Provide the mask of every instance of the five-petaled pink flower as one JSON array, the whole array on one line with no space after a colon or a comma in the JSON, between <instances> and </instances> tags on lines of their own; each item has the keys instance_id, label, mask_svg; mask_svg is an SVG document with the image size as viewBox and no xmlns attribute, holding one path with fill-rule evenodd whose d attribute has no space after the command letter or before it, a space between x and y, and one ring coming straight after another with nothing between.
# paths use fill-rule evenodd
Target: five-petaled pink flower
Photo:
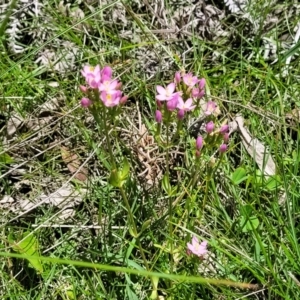
<instances>
[{"instance_id":1,"label":"five-petaled pink flower","mask_svg":"<svg viewBox=\"0 0 300 300\"><path fill-rule=\"evenodd\" d=\"M197 105L193 105L193 100L191 98L187 99L184 103L184 100L180 97L179 96L178 101L177 108L180 110L182 110L186 112L186 111L190 111L194 109L196 106Z\"/></svg>"},{"instance_id":2,"label":"five-petaled pink flower","mask_svg":"<svg viewBox=\"0 0 300 300\"><path fill-rule=\"evenodd\" d=\"M207 247L207 241L204 241L200 243L197 237L195 236L193 236L191 243L187 243L187 247L190 252L199 257L202 257L208 252Z\"/></svg>"},{"instance_id":3,"label":"five-petaled pink flower","mask_svg":"<svg viewBox=\"0 0 300 300\"><path fill-rule=\"evenodd\" d=\"M115 91L118 84L118 81L116 80L106 80L102 82L100 82L99 87L99 91L105 91L107 93L111 93Z\"/></svg>"},{"instance_id":4,"label":"five-petaled pink flower","mask_svg":"<svg viewBox=\"0 0 300 300\"><path fill-rule=\"evenodd\" d=\"M198 80L197 76L193 76L193 74L191 73L187 73L189 74L185 74L183 77L183 81L188 87L192 87L199 82L199 78Z\"/></svg>"},{"instance_id":5,"label":"five-petaled pink flower","mask_svg":"<svg viewBox=\"0 0 300 300\"><path fill-rule=\"evenodd\" d=\"M211 101L209 101L207 102L206 111L204 112L206 115L210 115L213 114L216 109L216 107L217 107L215 102Z\"/></svg>"},{"instance_id":6,"label":"five-petaled pink flower","mask_svg":"<svg viewBox=\"0 0 300 300\"><path fill-rule=\"evenodd\" d=\"M86 82L90 87L94 89L98 88L99 85L101 81L101 72L100 67L98 64L96 67L92 67L87 65L88 66L84 66L83 70L81 72L84 77L85 77L86 81Z\"/></svg>"},{"instance_id":7,"label":"five-petaled pink flower","mask_svg":"<svg viewBox=\"0 0 300 300\"><path fill-rule=\"evenodd\" d=\"M111 107L115 106L119 104L121 99L122 93L121 91L117 90L112 93L108 93L105 91L103 91L100 95L100 97L103 103L106 107Z\"/></svg>"},{"instance_id":8,"label":"five-petaled pink flower","mask_svg":"<svg viewBox=\"0 0 300 300\"><path fill-rule=\"evenodd\" d=\"M174 94L175 88L175 83L171 83L165 88L159 85L156 88L158 95L156 97L157 100L162 101L168 101L172 99L175 93Z\"/></svg>"}]
</instances>

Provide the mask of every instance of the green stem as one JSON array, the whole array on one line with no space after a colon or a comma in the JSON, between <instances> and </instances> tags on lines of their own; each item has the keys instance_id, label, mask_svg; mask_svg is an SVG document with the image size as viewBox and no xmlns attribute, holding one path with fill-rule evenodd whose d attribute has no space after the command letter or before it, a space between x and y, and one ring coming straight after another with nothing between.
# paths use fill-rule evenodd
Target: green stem
<instances>
[{"instance_id":1,"label":"green stem","mask_svg":"<svg viewBox=\"0 0 300 300\"><path fill-rule=\"evenodd\" d=\"M184 120L178 120L176 133L175 134L172 140L174 142L179 138L181 129L182 129L183 121Z\"/></svg>"},{"instance_id":2,"label":"green stem","mask_svg":"<svg viewBox=\"0 0 300 300\"><path fill-rule=\"evenodd\" d=\"M202 216L204 213L204 211L208 195L209 185L209 183L212 177L213 171L210 166L208 168L206 180L205 189L204 199L203 201Z\"/></svg>"},{"instance_id":3,"label":"green stem","mask_svg":"<svg viewBox=\"0 0 300 300\"><path fill-rule=\"evenodd\" d=\"M160 138L161 130L161 123L157 123L156 136L158 138Z\"/></svg>"},{"instance_id":4,"label":"green stem","mask_svg":"<svg viewBox=\"0 0 300 300\"><path fill-rule=\"evenodd\" d=\"M135 238L140 252L147 271L151 271L151 270L147 261L144 251L142 247L137 229L137 227L135 223L133 214L130 207L128 199L124 190L123 187L121 187L119 188L128 214L130 225L133 229L133 234ZM153 288L157 288L156 287L151 277Z\"/></svg>"},{"instance_id":5,"label":"green stem","mask_svg":"<svg viewBox=\"0 0 300 300\"><path fill-rule=\"evenodd\" d=\"M193 284L193 290L191 299L195 299L196 291L196 284ZM194 262L194 267L193 274L191 275L196 276L197 272L197 266L194 260L193 264Z\"/></svg>"},{"instance_id":6,"label":"green stem","mask_svg":"<svg viewBox=\"0 0 300 300\"><path fill-rule=\"evenodd\" d=\"M169 225L169 229L170 249L170 273L174 272L173 271L173 245L172 236L173 232L172 215L172 198L169 193L168 197L168 201ZM169 126L170 122L171 112L167 111L166 130L166 174L168 182L169 184L170 180L169 160L169 142L170 137Z\"/></svg>"},{"instance_id":7,"label":"green stem","mask_svg":"<svg viewBox=\"0 0 300 300\"><path fill-rule=\"evenodd\" d=\"M103 115L104 130L107 144L108 149L112 166L113 166L113 170L116 170L116 166L115 159L113 154L112 149L110 142L109 133L107 124L106 115L107 111L105 111Z\"/></svg>"}]
</instances>

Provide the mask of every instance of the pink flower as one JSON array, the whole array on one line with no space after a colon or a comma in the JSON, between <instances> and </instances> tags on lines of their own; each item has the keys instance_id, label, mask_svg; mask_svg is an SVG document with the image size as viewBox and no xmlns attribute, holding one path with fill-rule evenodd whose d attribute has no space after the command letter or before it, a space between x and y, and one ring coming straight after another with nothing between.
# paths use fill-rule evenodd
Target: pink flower
<instances>
[{"instance_id":1,"label":"pink flower","mask_svg":"<svg viewBox=\"0 0 300 300\"><path fill-rule=\"evenodd\" d=\"M196 140L196 148L197 150L201 150L203 146L203 138L200 136L198 136Z\"/></svg>"},{"instance_id":2,"label":"pink flower","mask_svg":"<svg viewBox=\"0 0 300 300\"><path fill-rule=\"evenodd\" d=\"M100 97L103 103L106 107L112 107L118 105L120 102L122 94L121 91L115 91L112 93L107 93L106 91L102 91L102 94L101 92Z\"/></svg>"},{"instance_id":3,"label":"pink flower","mask_svg":"<svg viewBox=\"0 0 300 300\"><path fill-rule=\"evenodd\" d=\"M187 247L189 251L190 251L195 255L199 257L203 257L208 252L207 249L207 241L204 241L200 243L199 242L198 238L195 236L193 236L191 243L187 243Z\"/></svg>"},{"instance_id":4,"label":"pink flower","mask_svg":"<svg viewBox=\"0 0 300 300\"><path fill-rule=\"evenodd\" d=\"M175 84L179 84L181 80L181 75L179 71L175 73L174 80Z\"/></svg>"},{"instance_id":5,"label":"pink flower","mask_svg":"<svg viewBox=\"0 0 300 300\"><path fill-rule=\"evenodd\" d=\"M203 78L199 80L199 83L197 88L193 88L191 94L193 98L197 98L201 99L204 95L205 93L204 89L205 85L205 79Z\"/></svg>"},{"instance_id":6,"label":"pink flower","mask_svg":"<svg viewBox=\"0 0 300 300\"><path fill-rule=\"evenodd\" d=\"M186 112L186 111L190 111L194 109L197 106L195 105L191 105L193 104L193 100L190 98L186 100L186 102L184 102L184 100L180 97L179 96L178 101L177 108Z\"/></svg>"},{"instance_id":7,"label":"pink flower","mask_svg":"<svg viewBox=\"0 0 300 300\"><path fill-rule=\"evenodd\" d=\"M92 101L88 98L85 97L81 99L80 103L82 107L86 108L90 106L91 104L92 106Z\"/></svg>"},{"instance_id":8,"label":"pink flower","mask_svg":"<svg viewBox=\"0 0 300 300\"><path fill-rule=\"evenodd\" d=\"M159 85L156 88L158 95L156 97L157 100L162 101L167 101L172 99L174 95L175 87L175 83L171 83L165 88Z\"/></svg>"},{"instance_id":9,"label":"pink flower","mask_svg":"<svg viewBox=\"0 0 300 300\"><path fill-rule=\"evenodd\" d=\"M155 119L157 123L161 123L162 121L162 115L161 111L157 110L156 109L155 115Z\"/></svg>"},{"instance_id":10,"label":"pink flower","mask_svg":"<svg viewBox=\"0 0 300 300\"><path fill-rule=\"evenodd\" d=\"M181 100L181 98L178 93L175 93L171 99L167 101L166 106L167 104L167 109L170 111L172 111L176 109L179 101L180 98Z\"/></svg>"},{"instance_id":11,"label":"pink flower","mask_svg":"<svg viewBox=\"0 0 300 300\"><path fill-rule=\"evenodd\" d=\"M212 133L214 129L214 125L213 121L211 121L207 123L206 126L206 131L208 134Z\"/></svg>"},{"instance_id":12,"label":"pink flower","mask_svg":"<svg viewBox=\"0 0 300 300\"><path fill-rule=\"evenodd\" d=\"M228 132L229 128L230 127L226 124L224 125L222 125L219 131L220 134L224 134Z\"/></svg>"},{"instance_id":13,"label":"pink flower","mask_svg":"<svg viewBox=\"0 0 300 300\"><path fill-rule=\"evenodd\" d=\"M221 144L221 146L219 148L219 152L223 154L224 153L227 151L227 145L225 144Z\"/></svg>"},{"instance_id":14,"label":"pink flower","mask_svg":"<svg viewBox=\"0 0 300 300\"><path fill-rule=\"evenodd\" d=\"M192 87L199 81L197 77L192 75L192 73L187 73L189 74L185 74L183 77L183 81L188 87Z\"/></svg>"},{"instance_id":15,"label":"pink flower","mask_svg":"<svg viewBox=\"0 0 300 300\"><path fill-rule=\"evenodd\" d=\"M216 107L217 107L215 102L211 101L209 101L208 100L206 109L205 113L206 115L210 115L213 114L216 109Z\"/></svg>"},{"instance_id":16,"label":"pink flower","mask_svg":"<svg viewBox=\"0 0 300 300\"><path fill-rule=\"evenodd\" d=\"M82 74L85 78L88 85L92 88L97 88L101 81L101 72L100 67L98 64L96 67L86 66L85 65L83 69L81 72Z\"/></svg>"},{"instance_id":17,"label":"pink flower","mask_svg":"<svg viewBox=\"0 0 300 300\"><path fill-rule=\"evenodd\" d=\"M100 81L99 87L99 91L105 91L107 93L111 93L117 90L116 89L116 88L118 84L118 81L116 80L105 80L101 82Z\"/></svg>"}]
</instances>

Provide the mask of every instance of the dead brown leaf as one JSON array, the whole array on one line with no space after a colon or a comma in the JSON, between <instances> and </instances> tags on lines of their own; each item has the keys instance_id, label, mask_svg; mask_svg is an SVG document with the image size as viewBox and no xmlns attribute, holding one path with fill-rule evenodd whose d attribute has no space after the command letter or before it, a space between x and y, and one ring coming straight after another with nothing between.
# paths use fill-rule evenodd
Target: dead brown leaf
<instances>
[{"instance_id":1,"label":"dead brown leaf","mask_svg":"<svg viewBox=\"0 0 300 300\"><path fill-rule=\"evenodd\" d=\"M20 126L21 126L24 120L21 115L16 114L12 116L11 117L7 123L7 133L8 137L12 137Z\"/></svg>"},{"instance_id":2,"label":"dead brown leaf","mask_svg":"<svg viewBox=\"0 0 300 300\"><path fill-rule=\"evenodd\" d=\"M244 121L243 117L239 116L238 115L235 119L236 122L240 133L241 133L242 142L250 156L254 159L258 166L261 171L262 172L263 172L265 176L272 176L276 174L276 166L273 159L270 154L267 150L265 146L256 138L251 135L248 129L244 127Z\"/></svg>"},{"instance_id":3,"label":"dead brown leaf","mask_svg":"<svg viewBox=\"0 0 300 300\"><path fill-rule=\"evenodd\" d=\"M84 182L85 181L87 180L88 171L86 168L82 167L81 168L81 164L77 154L73 153L66 147L61 147L61 155L63 160L66 164L69 170L72 174L76 174L73 176L80 181ZM80 171L79 169L80 167Z\"/></svg>"}]
</instances>

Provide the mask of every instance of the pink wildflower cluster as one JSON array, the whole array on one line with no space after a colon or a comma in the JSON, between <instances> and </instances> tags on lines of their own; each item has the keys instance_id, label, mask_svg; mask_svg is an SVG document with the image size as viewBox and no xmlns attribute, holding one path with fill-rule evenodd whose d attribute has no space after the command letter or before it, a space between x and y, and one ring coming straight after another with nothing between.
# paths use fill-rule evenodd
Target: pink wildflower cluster
<instances>
[{"instance_id":1,"label":"pink wildflower cluster","mask_svg":"<svg viewBox=\"0 0 300 300\"><path fill-rule=\"evenodd\" d=\"M206 143L214 144L215 143L220 143L221 141L221 145L219 147L219 152L222 154L226 152L228 148L229 136L229 127L227 124L223 125L217 130L213 133L214 129L215 125L214 125L213 121L209 121L206 125L206 128L207 136L205 137ZM201 135L196 138L195 144L196 152L196 157L200 157L201 151L204 145L204 139Z\"/></svg>"},{"instance_id":2,"label":"pink wildflower cluster","mask_svg":"<svg viewBox=\"0 0 300 300\"><path fill-rule=\"evenodd\" d=\"M196 108L199 101L204 95L205 80L204 78L200 79L190 73L182 75L178 72L175 73L174 82L169 84L165 87L159 85L156 87L157 93L156 97L158 109L155 114L157 123L162 122L162 114L161 109L165 108L169 111L173 111L177 110L177 116L179 120L182 120L187 112L192 111Z\"/></svg>"},{"instance_id":3,"label":"pink wildflower cluster","mask_svg":"<svg viewBox=\"0 0 300 300\"><path fill-rule=\"evenodd\" d=\"M113 107L126 102L128 96L123 96L122 92L120 89L122 85L118 80L112 78L112 70L109 66L105 66L102 70L98 64L96 67L89 66L85 66L81 72L86 81L86 86L80 86L81 91L85 93L88 97L82 98L80 103L84 107L88 107L92 105L96 101L100 99L106 107Z\"/></svg>"},{"instance_id":4,"label":"pink wildflower cluster","mask_svg":"<svg viewBox=\"0 0 300 300\"><path fill-rule=\"evenodd\" d=\"M190 254L188 255L193 254L201 258L203 258L206 253L207 255L208 249L207 251L207 246L208 242L206 241L204 241L200 243L197 237L193 235L191 243L187 243L187 253Z\"/></svg>"}]
</instances>

